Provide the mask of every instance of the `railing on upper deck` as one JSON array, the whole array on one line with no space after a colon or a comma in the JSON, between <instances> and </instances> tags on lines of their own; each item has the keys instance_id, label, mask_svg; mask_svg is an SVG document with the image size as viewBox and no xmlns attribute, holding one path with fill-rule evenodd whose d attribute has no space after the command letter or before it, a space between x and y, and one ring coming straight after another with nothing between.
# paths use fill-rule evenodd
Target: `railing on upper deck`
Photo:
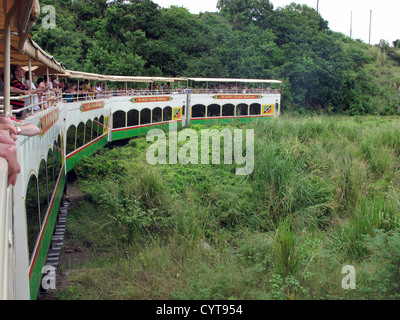
<instances>
[{"instance_id":1,"label":"railing on upper deck","mask_svg":"<svg viewBox=\"0 0 400 320\"><path fill-rule=\"evenodd\" d=\"M75 92L63 93L59 95L55 95L54 93L48 93L40 95L36 94L32 95L18 96L9 97L11 101L16 100L28 99L29 97L31 103L19 109L13 109L11 114L18 114L24 112L28 115L33 115L35 112L35 108L39 107L38 111L48 109L54 102L57 103L61 101L68 103L101 99L107 99L120 96L145 96L168 95L187 94L185 93L210 95L217 94L225 95L230 94L281 94L277 89L261 88L240 89L236 88L212 88L208 89L188 88L176 88L174 89L161 89L157 90L137 89L108 90L95 92ZM0 104L0 113L3 113L3 106ZM0 100L4 99L0 96Z\"/></svg>"},{"instance_id":2,"label":"railing on upper deck","mask_svg":"<svg viewBox=\"0 0 400 320\"><path fill-rule=\"evenodd\" d=\"M24 113L27 115L32 115L35 113L35 109L38 107L37 111L44 110L50 107L53 102L57 103L62 100L60 96L57 97L53 94L44 94L40 95L36 94L32 95L10 96L10 101L21 100L25 100L29 98L30 104L26 104L23 108L17 109L12 109L11 112L13 114L17 114ZM4 106L0 103L0 114L4 113ZM0 97L0 101L3 101L4 97ZM34 99L37 98L37 101Z\"/></svg>"},{"instance_id":3,"label":"railing on upper deck","mask_svg":"<svg viewBox=\"0 0 400 320\"><path fill-rule=\"evenodd\" d=\"M64 103L92 100L97 99L107 99L119 96L144 96L167 95L173 95L190 93L193 94L203 94L207 95L218 94L280 94L279 90L266 88L262 89L257 88L245 89L236 89L222 88L206 89L179 88L175 89L161 89L157 90L139 89L129 89L115 90L113 91L109 90L94 92L79 92L63 93L62 96Z\"/></svg>"}]
</instances>

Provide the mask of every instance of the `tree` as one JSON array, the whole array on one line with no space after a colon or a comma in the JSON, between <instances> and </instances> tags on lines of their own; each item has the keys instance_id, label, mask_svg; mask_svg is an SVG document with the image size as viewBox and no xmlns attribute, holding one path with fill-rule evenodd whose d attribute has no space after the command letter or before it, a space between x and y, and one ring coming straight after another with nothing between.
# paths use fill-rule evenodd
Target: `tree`
<instances>
[{"instance_id":1,"label":"tree","mask_svg":"<svg viewBox=\"0 0 400 320\"><path fill-rule=\"evenodd\" d=\"M251 23L253 23L265 29L269 25L270 19L272 15L273 9L272 3L268 0L218 0L217 7L220 11L222 15L226 16L230 22L236 30L242 30L246 26Z\"/></svg>"},{"instance_id":2,"label":"tree","mask_svg":"<svg viewBox=\"0 0 400 320\"><path fill-rule=\"evenodd\" d=\"M328 30L328 22L323 19L313 8L303 5L293 3L282 8L278 8L274 13L271 28L277 37L277 45L284 45L292 42L298 44L308 42L319 33Z\"/></svg>"}]
</instances>

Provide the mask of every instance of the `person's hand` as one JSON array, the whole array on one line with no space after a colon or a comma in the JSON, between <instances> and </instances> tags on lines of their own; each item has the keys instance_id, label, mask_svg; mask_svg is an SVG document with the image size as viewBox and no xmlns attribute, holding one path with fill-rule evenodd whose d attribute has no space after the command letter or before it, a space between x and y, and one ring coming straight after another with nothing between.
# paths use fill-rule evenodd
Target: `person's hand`
<instances>
[{"instance_id":1,"label":"person's hand","mask_svg":"<svg viewBox=\"0 0 400 320\"><path fill-rule=\"evenodd\" d=\"M17 140L18 131L14 124L0 124L0 143L11 144L15 144L15 142L13 142Z\"/></svg>"},{"instance_id":2,"label":"person's hand","mask_svg":"<svg viewBox=\"0 0 400 320\"><path fill-rule=\"evenodd\" d=\"M20 166L17 159L17 149L15 143L9 136L7 130L0 129L0 157L5 158L8 162L8 186L12 185L15 186L17 179L17 177L20 172ZM6 125L0 125L1 126L8 126Z\"/></svg>"}]
</instances>

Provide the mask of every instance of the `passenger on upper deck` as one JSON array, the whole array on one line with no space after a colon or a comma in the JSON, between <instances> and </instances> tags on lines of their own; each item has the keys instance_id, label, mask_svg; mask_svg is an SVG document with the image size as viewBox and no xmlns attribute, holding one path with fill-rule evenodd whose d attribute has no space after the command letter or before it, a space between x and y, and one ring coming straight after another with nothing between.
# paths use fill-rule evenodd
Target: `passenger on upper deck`
<instances>
[{"instance_id":1,"label":"passenger on upper deck","mask_svg":"<svg viewBox=\"0 0 400 320\"><path fill-rule=\"evenodd\" d=\"M59 82L59 88L61 91L61 93L64 93L65 92L66 84L65 79L61 79Z\"/></svg>"},{"instance_id":2,"label":"passenger on upper deck","mask_svg":"<svg viewBox=\"0 0 400 320\"><path fill-rule=\"evenodd\" d=\"M3 99L4 95L4 73L1 73L0 82L0 105L3 105L4 103ZM10 93L19 94L25 94L27 93L23 90L17 88L11 87L10 88Z\"/></svg>"},{"instance_id":3,"label":"passenger on upper deck","mask_svg":"<svg viewBox=\"0 0 400 320\"><path fill-rule=\"evenodd\" d=\"M32 89L31 94L36 94L33 98L33 103L34 105L33 110L35 111L40 110L40 106L38 105L39 101L44 92L48 90L50 86L49 85L45 86L40 86L38 89L35 85L35 81L36 77L35 73L32 73L32 84L29 78L29 73L28 70L25 74L25 79L26 79L25 83L26 87L30 89L32 85ZM30 97L29 97L25 99L25 106L31 105L31 101Z\"/></svg>"},{"instance_id":4,"label":"passenger on upper deck","mask_svg":"<svg viewBox=\"0 0 400 320\"><path fill-rule=\"evenodd\" d=\"M82 88L83 93L89 93L89 96L86 98L92 99L92 96L93 98L95 92L97 91L91 87L89 81L90 80L86 80L85 79L84 84Z\"/></svg>"},{"instance_id":5,"label":"passenger on upper deck","mask_svg":"<svg viewBox=\"0 0 400 320\"><path fill-rule=\"evenodd\" d=\"M11 68L12 79L11 80L11 87L18 89L23 94L27 95L31 94L31 92L22 82L22 78L24 77L25 73L24 69L20 66L16 65L12 65ZM22 109L25 105L25 99L20 99L22 100L11 100L10 102L14 110ZM18 116L22 116L22 113L19 113Z\"/></svg>"},{"instance_id":6,"label":"passenger on upper deck","mask_svg":"<svg viewBox=\"0 0 400 320\"><path fill-rule=\"evenodd\" d=\"M72 103L70 102L76 101L77 97L77 90L76 92L77 84L75 83L70 83L66 85L65 89L65 93L64 98L67 103Z\"/></svg>"}]
</instances>

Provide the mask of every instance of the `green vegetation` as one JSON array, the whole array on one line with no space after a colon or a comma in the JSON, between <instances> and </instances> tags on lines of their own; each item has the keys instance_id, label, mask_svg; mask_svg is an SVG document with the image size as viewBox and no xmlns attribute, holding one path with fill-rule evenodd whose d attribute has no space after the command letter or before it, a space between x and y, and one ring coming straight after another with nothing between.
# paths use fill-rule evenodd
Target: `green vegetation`
<instances>
[{"instance_id":1,"label":"green vegetation","mask_svg":"<svg viewBox=\"0 0 400 320\"><path fill-rule=\"evenodd\" d=\"M77 184L86 194L85 199L72 207L69 212L67 229L72 245L103 253L103 258L90 261L68 277L69 286L57 295L61 299L309 299L397 299L399 295L400 227L399 222L400 162L399 158L400 138L398 131L400 120L395 117L346 117L340 116L290 117L286 116L267 123L259 122L240 127L255 130L255 171L251 176L235 176L235 165L148 165L145 153L151 144L144 138L133 139L125 146L101 150L93 157L84 159L76 169ZM353 264L357 272L356 290L343 290L342 285L342 267ZM193 126L198 133L203 127Z\"/></svg>"},{"instance_id":2,"label":"green vegetation","mask_svg":"<svg viewBox=\"0 0 400 320\"><path fill-rule=\"evenodd\" d=\"M75 170L78 177L76 184L85 192L85 200L72 207L68 217L68 233L72 244L101 254L102 259L93 259L68 277L68 286L57 295L61 299L337 299L399 299L400 228L399 223L400 137L398 133L400 108L400 40L393 39L393 46L383 41L374 47L330 30L327 22L311 7L294 4L276 9L269 0L218 0L218 12L193 15L180 6L163 9L150 0L45 0L40 3L55 5L57 29L42 30L40 18L31 37L69 69L106 74L142 76L171 76L281 79L283 117L268 123L257 122L245 127L255 130L255 170L251 176L241 177L235 175L235 165L148 165L145 153L149 145L144 138L132 139L126 146L102 150L93 157L84 159ZM353 264L357 272L357 290L342 289L342 267Z\"/></svg>"},{"instance_id":3,"label":"green vegetation","mask_svg":"<svg viewBox=\"0 0 400 320\"><path fill-rule=\"evenodd\" d=\"M286 81L282 87L283 100L282 105L284 111L304 113L321 111L359 115L369 114L378 115L395 115L400 113L399 91L400 87L400 59L399 40L393 39L393 47L383 40L379 45L371 46L330 30L327 22L313 8L295 3L284 7L274 8L272 0L219 0L215 13L206 12L196 15L190 14L185 8L173 6L169 9L162 9L150 0L113 1L103 0L42 0L41 5L50 4L56 7L56 29L43 30L41 24L42 15L32 32L32 39L69 69L106 74L141 76L174 76L226 78L279 79Z\"/></svg>"}]
</instances>

